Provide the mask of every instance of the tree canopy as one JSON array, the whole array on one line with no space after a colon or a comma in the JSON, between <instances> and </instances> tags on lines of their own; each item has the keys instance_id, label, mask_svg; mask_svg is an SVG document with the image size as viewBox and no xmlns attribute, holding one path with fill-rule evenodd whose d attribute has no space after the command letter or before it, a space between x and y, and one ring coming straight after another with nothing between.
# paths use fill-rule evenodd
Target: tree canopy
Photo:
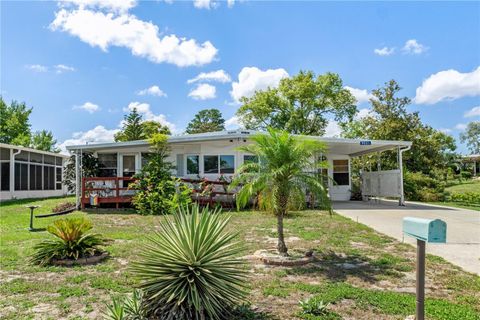
<instances>
[{"instance_id":1,"label":"tree canopy","mask_svg":"<svg viewBox=\"0 0 480 320\"><path fill-rule=\"evenodd\" d=\"M284 130L292 134L323 135L327 126L329 117L333 117L336 121L342 123L352 120L357 110L355 97L345 88L339 75L334 73L328 73L316 76L312 71L301 71L297 75L290 78L285 78L281 80L278 88L269 88L263 91L258 91L251 97L245 97L241 98L242 105L236 113L246 129L265 130L269 127Z\"/></svg>"},{"instance_id":2,"label":"tree canopy","mask_svg":"<svg viewBox=\"0 0 480 320\"><path fill-rule=\"evenodd\" d=\"M460 139L462 143L465 143L472 154L480 154L480 121L473 121L468 124L467 127L464 132L460 135Z\"/></svg>"},{"instance_id":3,"label":"tree canopy","mask_svg":"<svg viewBox=\"0 0 480 320\"><path fill-rule=\"evenodd\" d=\"M442 168L445 162L445 158L456 149L454 138L421 122L421 120L418 112L408 112L407 107L411 101L408 97L399 97L397 96L401 88L395 80L391 80L384 85L386 86L371 91L374 97L370 100L371 106L371 110L367 116L347 124L343 124L343 136L349 138L363 138L383 140L397 140L412 141L412 147L410 152L406 154L405 163L409 170L415 172L422 172L428 174L434 168ZM385 161L396 162L395 154L387 155Z\"/></svg>"},{"instance_id":4,"label":"tree canopy","mask_svg":"<svg viewBox=\"0 0 480 320\"><path fill-rule=\"evenodd\" d=\"M0 95L0 142L10 144L34 148L40 150L54 152L59 152L60 150L55 147L57 141L55 140L51 131L44 130L38 131L32 134L29 118L32 112L33 108L28 108L24 102L20 103L16 101L12 101L8 106Z\"/></svg>"},{"instance_id":5,"label":"tree canopy","mask_svg":"<svg viewBox=\"0 0 480 320\"><path fill-rule=\"evenodd\" d=\"M199 111L189 123L186 130L186 133L191 134L209 132L221 131L225 130L225 121L222 116L221 112L217 109L214 108L210 109L206 109Z\"/></svg>"},{"instance_id":6,"label":"tree canopy","mask_svg":"<svg viewBox=\"0 0 480 320\"><path fill-rule=\"evenodd\" d=\"M121 141L130 141L148 139L152 137L157 134L161 134L170 135L171 133L168 127L163 125L156 121L150 120L144 121L142 115L138 113L137 109L133 108L130 113L124 116L124 120L121 131L120 131L114 135L114 139L116 142Z\"/></svg>"}]
</instances>

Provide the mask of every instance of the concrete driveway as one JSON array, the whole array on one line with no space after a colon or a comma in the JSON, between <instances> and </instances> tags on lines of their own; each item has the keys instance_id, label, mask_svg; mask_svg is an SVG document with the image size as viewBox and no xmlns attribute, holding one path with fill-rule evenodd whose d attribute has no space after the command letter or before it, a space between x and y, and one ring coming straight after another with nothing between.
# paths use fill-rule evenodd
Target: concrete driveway
<instances>
[{"instance_id":1,"label":"concrete driveway","mask_svg":"<svg viewBox=\"0 0 480 320\"><path fill-rule=\"evenodd\" d=\"M398 202L388 201L375 202L350 201L346 202L334 202L333 206L335 211L342 215L369 226L378 231L401 241L403 240L402 227L402 219L407 216L431 219L443 219L447 224L447 244L427 244L427 253L438 255L470 272L480 274L480 212L471 210L451 208L440 206L427 205L414 203L407 203L405 207L398 206ZM413 238L405 237L405 242L414 244L417 242Z\"/></svg>"}]
</instances>

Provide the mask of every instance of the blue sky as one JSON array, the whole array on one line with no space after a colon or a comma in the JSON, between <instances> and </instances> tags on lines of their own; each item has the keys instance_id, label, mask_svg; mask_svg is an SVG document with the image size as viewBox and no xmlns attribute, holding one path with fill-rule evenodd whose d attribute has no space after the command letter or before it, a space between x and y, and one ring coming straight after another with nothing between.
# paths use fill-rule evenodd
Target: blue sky
<instances>
[{"instance_id":1,"label":"blue sky","mask_svg":"<svg viewBox=\"0 0 480 320\"><path fill-rule=\"evenodd\" d=\"M61 3L53 2L1 1L1 91L4 99L24 101L34 108L31 118L33 130L47 129L52 131L60 144L109 141L127 109L136 106L147 118L165 122L180 134L198 110L215 107L221 110L230 127L235 127L236 97L251 94L254 90L276 85L282 77L295 74L300 70L313 70L317 75L328 71L339 73L345 83L358 98L361 114L367 114L369 92L390 79L396 79L403 88L401 94L414 99L409 111L419 111L425 122L456 137L468 122L480 120L480 2L455 3L439 2L408 3L348 2L267 2L245 1L216 2L201 0L193 2L167 1L136 2L132 0L112 1L86 0L71 0ZM329 135L336 135L338 131L333 121L327 130ZM466 152L466 148L459 143L459 151Z\"/></svg>"}]
</instances>

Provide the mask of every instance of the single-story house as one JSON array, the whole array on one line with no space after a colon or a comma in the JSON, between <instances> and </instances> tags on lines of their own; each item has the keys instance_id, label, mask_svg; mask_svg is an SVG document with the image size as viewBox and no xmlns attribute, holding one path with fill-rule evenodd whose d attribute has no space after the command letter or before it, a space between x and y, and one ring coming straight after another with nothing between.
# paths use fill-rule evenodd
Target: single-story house
<instances>
[{"instance_id":1,"label":"single-story house","mask_svg":"<svg viewBox=\"0 0 480 320\"><path fill-rule=\"evenodd\" d=\"M63 166L68 156L56 153L49 152L8 144L0 143L0 174L1 178L0 189L0 201L13 199L40 198L58 196L66 195L66 190L63 185Z\"/></svg>"},{"instance_id":2,"label":"single-story house","mask_svg":"<svg viewBox=\"0 0 480 320\"><path fill-rule=\"evenodd\" d=\"M350 201L352 185L350 161L355 157L390 150L398 151L398 169L392 170L382 170L380 165L373 171L363 170L362 175L362 192L363 196L382 197L395 197L400 200L400 204L404 204L403 188L402 153L411 147L411 142L403 141L388 141L334 138L314 136L313 138L324 142L328 146L326 154L318 156L329 163L328 169L323 172L332 179L327 179L329 194L332 201ZM238 168L246 161L252 160L252 155L239 151L237 147L251 143L250 137L258 132L247 130L228 131L171 136L167 139L171 150L169 158L177 167L173 174L180 178L217 180L222 176L228 179L236 173ZM91 179L90 189L94 191L103 191L106 185L105 199L115 191L118 197L129 192L125 180L132 176L140 170L150 147L147 140L134 141L66 146L67 150L78 157L77 164L81 163L81 158L84 153L91 153L98 158L100 164L99 177ZM89 201L82 192L81 188L77 188L77 198L78 204ZM81 165L77 165L77 185L82 187L81 174Z\"/></svg>"}]
</instances>

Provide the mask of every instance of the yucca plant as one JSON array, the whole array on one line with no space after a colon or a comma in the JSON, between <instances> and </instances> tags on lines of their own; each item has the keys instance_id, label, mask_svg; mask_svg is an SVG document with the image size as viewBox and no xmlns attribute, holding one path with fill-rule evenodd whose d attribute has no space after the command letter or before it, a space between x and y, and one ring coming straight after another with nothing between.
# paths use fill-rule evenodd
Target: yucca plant
<instances>
[{"instance_id":1,"label":"yucca plant","mask_svg":"<svg viewBox=\"0 0 480 320\"><path fill-rule=\"evenodd\" d=\"M132 296L123 298L121 297L116 297L112 298L112 303L107 306L107 311L105 312L104 317L107 320L143 320L148 319L142 304L143 295L140 290L134 290Z\"/></svg>"},{"instance_id":2,"label":"yucca plant","mask_svg":"<svg viewBox=\"0 0 480 320\"><path fill-rule=\"evenodd\" d=\"M107 242L98 234L87 233L92 229L92 224L88 219L82 218L68 218L56 220L52 225L47 227L47 231L56 238L44 240L33 247L35 251L30 260L34 264L46 265L52 262L53 259L70 259L75 260L86 257L92 256L101 251L99 247Z\"/></svg>"},{"instance_id":3,"label":"yucca plant","mask_svg":"<svg viewBox=\"0 0 480 320\"><path fill-rule=\"evenodd\" d=\"M172 217L167 217L161 223L159 232L148 238L148 242L141 251L140 255L141 259L133 264L132 270L141 280L140 287L144 294L143 305L151 317L162 319L228 319L229 311L245 297L246 272L242 260L237 257L243 250L242 246L235 240L236 234L225 230L229 220L220 214L220 209L213 210L206 208L200 210L198 206L193 206L179 209Z\"/></svg>"}]
</instances>

